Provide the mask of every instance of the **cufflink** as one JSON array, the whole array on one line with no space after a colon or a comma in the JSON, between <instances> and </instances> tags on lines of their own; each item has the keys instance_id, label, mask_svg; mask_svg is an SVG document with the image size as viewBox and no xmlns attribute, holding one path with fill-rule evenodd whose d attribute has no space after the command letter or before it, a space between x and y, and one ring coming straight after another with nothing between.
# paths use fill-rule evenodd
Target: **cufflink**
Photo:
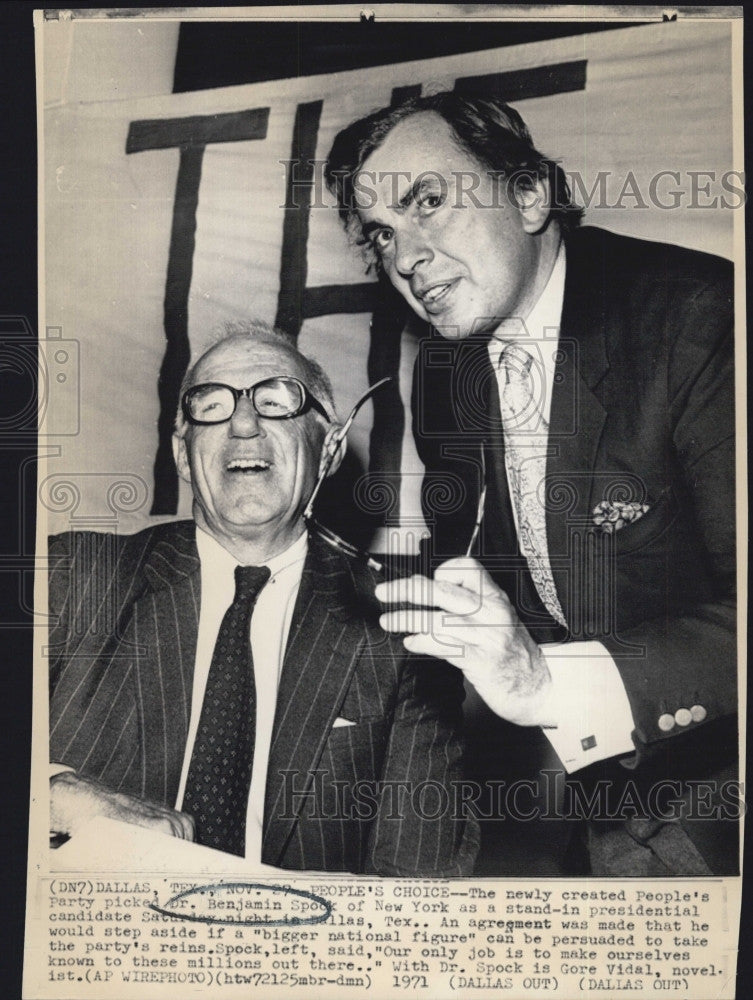
<instances>
[{"instance_id":1,"label":"cufflink","mask_svg":"<svg viewBox=\"0 0 753 1000\"><path fill-rule=\"evenodd\" d=\"M702 705L696 704L691 707L690 714L693 721L699 723L705 720L707 716L707 711Z\"/></svg>"},{"instance_id":2,"label":"cufflink","mask_svg":"<svg viewBox=\"0 0 753 1000\"><path fill-rule=\"evenodd\" d=\"M680 726L688 726L692 720L691 712L687 708L683 708L676 711L674 718L675 722Z\"/></svg>"},{"instance_id":3,"label":"cufflink","mask_svg":"<svg viewBox=\"0 0 753 1000\"><path fill-rule=\"evenodd\" d=\"M665 732L671 731L675 725L675 717L668 713L663 713L658 720L659 729Z\"/></svg>"},{"instance_id":4,"label":"cufflink","mask_svg":"<svg viewBox=\"0 0 753 1000\"><path fill-rule=\"evenodd\" d=\"M595 747L597 743L596 738L593 734L588 737L581 739L581 746L583 751L589 750Z\"/></svg>"}]
</instances>

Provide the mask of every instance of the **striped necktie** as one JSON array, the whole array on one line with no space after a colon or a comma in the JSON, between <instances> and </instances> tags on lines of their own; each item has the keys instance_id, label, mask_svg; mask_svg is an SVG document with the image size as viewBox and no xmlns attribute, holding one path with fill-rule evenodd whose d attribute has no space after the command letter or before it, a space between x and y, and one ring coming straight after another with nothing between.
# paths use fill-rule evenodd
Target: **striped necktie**
<instances>
[{"instance_id":1,"label":"striped necktie","mask_svg":"<svg viewBox=\"0 0 753 1000\"><path fill-rule=\"evenodd\" d=\"M545 485L548 425L541 412L533 387L532 369L533 358L519 343L507 345L501 356L500 363L505 375L505 383L500 402L505 444L505 459L516 517L520 549L527 561L534 584L547 610L563 627L567 625L555 587L548 551L545 517Z\"/></svg>"},{"instance_id":2,"label":"striped necktie","mask_svg":"<svg viewBox=\"0 0 753 1000\"><path fill-rule=\"evenodd\" d=\"M246 817L254 754L256 702L253 663L250 640L250 620L257 596L270 577L268 567L238 566L235 570L236 589L234 598L221 623L211 663L184 794L183 809L194 817L197 842L233 854L244 856Z\"/></svg>"}]
</instances>

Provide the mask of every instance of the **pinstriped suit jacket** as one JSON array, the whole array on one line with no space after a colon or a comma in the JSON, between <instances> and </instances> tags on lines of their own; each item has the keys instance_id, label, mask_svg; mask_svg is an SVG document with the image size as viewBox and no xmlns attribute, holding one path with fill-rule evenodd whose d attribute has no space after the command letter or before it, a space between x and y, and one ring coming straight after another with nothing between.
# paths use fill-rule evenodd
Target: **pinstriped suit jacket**
<instances>
[{"instance_id":1,"label":"pinstriped suit jacket","mask_svg":"<svg viewBox=\"0 0 753 1000\"><path fill-rule=\"evenodd\" d=\"M461 673L437 660L407 657L400 643L379 629L372 572L311 536L283 665L267 776L262 861L285 868L361 872L408 876L470 875L478 845L476 822L452 817L452 781L461 777ZM114 789L174 806L187 738L200 604L200 568L192 520L157 526L130 536L82 532L56 536L51 543L50 607L51 757ZM356 725L331 728L338 715ZM409 782L412 793L399 793L400 782Z\"/></svg>"}]
</instances>

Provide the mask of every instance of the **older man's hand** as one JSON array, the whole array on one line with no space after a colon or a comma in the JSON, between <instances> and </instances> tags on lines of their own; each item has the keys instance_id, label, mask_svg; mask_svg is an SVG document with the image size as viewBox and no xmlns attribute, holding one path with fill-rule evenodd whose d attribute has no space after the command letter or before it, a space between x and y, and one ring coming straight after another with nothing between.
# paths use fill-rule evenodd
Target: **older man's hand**
<instances>
[{"instance_id":1,"label":"older man's hand","mask_svg":"<svg viewBox=\"0 0 753 1000\"><path fill-rule=\"evenodd\" d=\"M113 791L96 781L78 775L74 772L66 771L52 776L50 783L50 828L52 833L72 835L88 821L97 816L102 816L150 829L154 831L188 840L194 840L194 826L192 818L187 814L126 794Z\"/></svg>"},{"instance_id":2,"label":"older man's hand","mask_svg":"<svg viewBox=\"0 0 753 1000\"><path fill-rule=\"evenodd\" d=\"M555 725L556 721L551 704L551 675L540 648L520 621L506 594L496 586L489 575L475 559L465 557L448 560L438 568L433 580L418 575L379 585L376 589L377 599L388 604L408 604L414 607L388 611L380 617L380 623L387 632L407 633L403 643L409 651L441 658L458 667L493 711L509 721L522 725Z\"/></svg>"}]
</instances>

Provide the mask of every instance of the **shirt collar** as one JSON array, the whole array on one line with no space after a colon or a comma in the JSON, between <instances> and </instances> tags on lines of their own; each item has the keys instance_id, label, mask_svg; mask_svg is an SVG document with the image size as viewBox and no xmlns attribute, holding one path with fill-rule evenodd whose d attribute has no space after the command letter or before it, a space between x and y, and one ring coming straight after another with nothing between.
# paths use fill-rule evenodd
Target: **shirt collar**
<instances>
[{"instance_id":1,"label":"shirt collar","mask_svg":"<svg viewBox=\"0 0 753 1000\"><path fill-rule=\"evenodd\" d=\"M504 321L495 331L488 344L488 351L494 370L498 368L502 353L510 342L516 342L542 363L549 380L554 376L555 358L563 305L566 267L564 240L560 245L553 269L539 298L524 321Z\"/></svg>"},{"instance_id":2,"label":"shirt collar","mask_svg":"<svg viewBox=\"0 0 753 1000\"><path fill-rule=\"evenodd\" d=\"M236 567L241 564L217 540L196 524L196 543L203 572L210 568L212 573L216 573L218 578L228 577L232 578ZM263 563L269 568L272 579L289 567L305 561L308 547L308 536L305 529L300 536L285 550Z\"/></svg>"}]
</instances>

